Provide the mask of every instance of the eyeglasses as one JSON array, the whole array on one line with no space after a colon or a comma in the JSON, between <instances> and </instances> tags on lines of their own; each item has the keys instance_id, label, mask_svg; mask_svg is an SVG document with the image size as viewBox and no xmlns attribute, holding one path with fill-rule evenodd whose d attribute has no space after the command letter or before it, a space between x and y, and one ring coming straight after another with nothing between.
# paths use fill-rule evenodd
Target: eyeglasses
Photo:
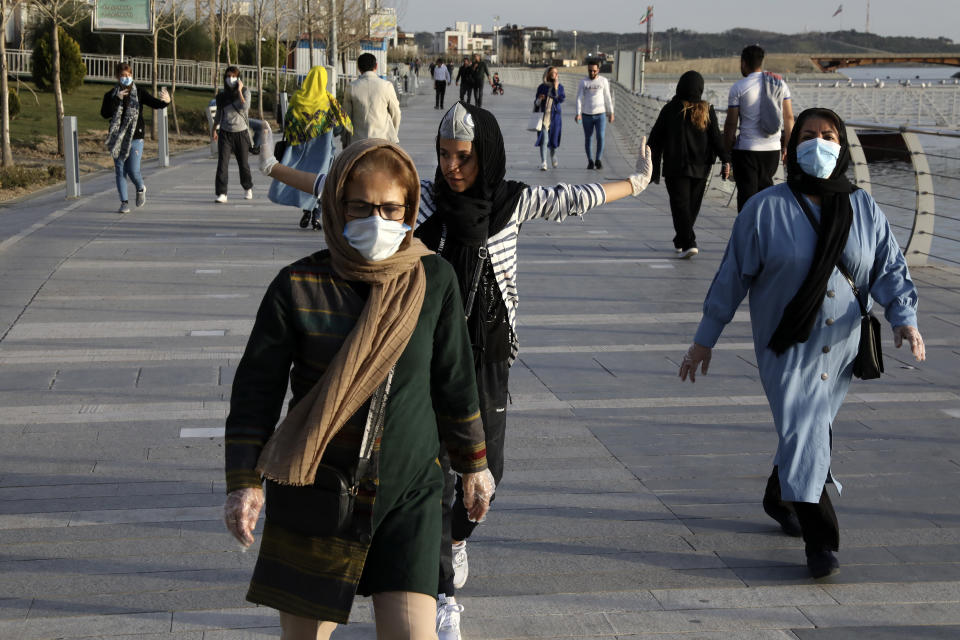
<instances>
[{"instance_id":1,"label":"eyeglasses","mask_svg":"<svg viewBox=\"0 0 960 640\"><path fill-rule=\"evenodd\" d=\"M387 203L375 204L360 200L343 201L346 211L346 215L355 218L365 218L371 216L375 210L380 217L386 220L395 221L404 219L408 205L395 203Z\"/></svg>"}]
</instances>

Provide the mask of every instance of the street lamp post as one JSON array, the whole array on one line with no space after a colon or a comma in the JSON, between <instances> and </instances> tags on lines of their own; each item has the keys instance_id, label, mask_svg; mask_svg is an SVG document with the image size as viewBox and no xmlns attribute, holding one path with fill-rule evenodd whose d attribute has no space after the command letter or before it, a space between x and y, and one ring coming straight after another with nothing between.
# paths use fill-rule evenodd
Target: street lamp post
<instances>
[{"instance_id":1,"label":"street lamp post","mask_svg":"<svg viewBox=\"0 0 960 640\"><path fill-rule=\"evenodd\" d=\"M576 30L573 30L572 32L574 44L574 60L578 62L577 51L577 42L576 42L578 34Z\"/></svg>"}]
</instances>

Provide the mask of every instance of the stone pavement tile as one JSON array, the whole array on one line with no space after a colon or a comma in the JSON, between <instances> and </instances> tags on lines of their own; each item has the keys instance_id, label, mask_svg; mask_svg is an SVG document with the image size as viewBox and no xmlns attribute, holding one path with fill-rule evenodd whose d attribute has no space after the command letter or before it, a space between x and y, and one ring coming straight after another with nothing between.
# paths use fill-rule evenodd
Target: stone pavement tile
<instances>
[{"instance_id":1,"label":"stone pavement tile","mask_svg":"<svg viewBox=\"0 0 960 640\"><path fill-rule=\"evenodd\" d=\"M214 589L183 589L160 591L140 591L124 593L90 594L78 593L83 590L83 580L77 583L77 592L57 598L41 597L34 599L30 612L30 618L44 618L67 617L78 615L110 615L157 611L182 611L199 609L234 608L246 605L243 600L245 589L241 584L227 586ZM252 603L245 606L253 607Z\"/></svg>"},{"instance_id":2,"label":"stone pavement tile","mask_svg":"<svg viewBox=\"0 0 960 640\"><path fill-rule=\"evenodd\" d=\"M147 524L97 525L84 527L68 531L50 528L9 530L0 529L0 545L23 543L66 543L90 541L109 541L115 539L151 540L156 539L175 539L181 537L181 523L159 522Z\"/></svg>"},{"instance_id":3,"label":"stone pavement tile","mask_svg":"<svg viewBox=\"0 0 960 640\"><path fill-rule=\"evenodd\" d=\"M487 640L519 638L543 638L564 636L568 637L604 635L613 636L616 632L604 613L582 613L578 614L533 615L496 617L478 620L468 615L462 618L461 626L465 637Z\"/></svg>"},{"instance_id":4,"label":"stone pavement tile","mask_svg":"<svg viewBox=\"0 0 960 640\"><path fill-rule=\"evenodd\" d=\"M960 602L950 603L916 603L906 604L886 603L879 605L836 606L810 605L801 606L800 610L818 627L885 626L912 625L960 625Z\"/></svg>"},{"instance_id":5,"label":"stone pavement tile","mask_svg":"<svg viewBox=\"0 0 960 640\"><path fill-rule=\"evenodd\" d=\"M264 627L277 625L279 621L278 613L272 609L264 607L244 607L240 608L199 611L174 611L172 621L172 631L189 631L213 629L236 629Z\"/></svg>"},{"instance_id":6,"label":"stone pavement tile","mask_svg":"<svg viewBox=\"0 0 960 640\"><path fill-rule=\"evenodd\" d=\"M568 614L567 615L613 612L625 612L658 610L662 608L656 598L647 590L629 590L563 594L472 597L458 598L458 602L465 605L469 614L464 617L480 621L502 617L519 616L532 612L539 616Z\"/></svg>"},{"instance_id":7,"label":"stone pavement tile","mask_svg":"<svg viewBox=\"0 0 960 640\"><path fill-rule=\"evenodd\" d=\"M914 563L930 563L949 562L953 563L960 562L960 545L933 545L929 546L895 546L887 547L887 550L898 559L903 562Z\"/></svg>"},{"instance_id":8,"label":"stone pavement tile","mask_svg":"<svg viewBox=\"0 0 960 640\"><path fill-rule=\"evenodd\" d=\"M720 569L725 567L715 555L707 553L631 552L598 553L599 549L594 549L592 554L577 554L570 545L532 545L524 549L482 546L479 553L474 553L471 546L471 578L479 576L534 575L565 574L576 571L591 572L640 572L652 569Z\"/></svg>"},{"instance_id":9,"label":"stone pavement tile","mask_svg":"<svg viewBox=\"0 0 960 640\"><path fill-rule=\"evenodd\" d=\"M0 502L0 514L59 512L67 511L84 512L110 510L127 510L164 509L186 507L199 507L222 506L223 498L208 491L203 493L184 493L153 495L91 496L78 496L67 498L37 499Z\"/></svg>"},{"instance_id":10,"label":"stone pavement tile","mask_svg":"<svg viewBox=\"0 0 960 640\"><path fill-rule=\"evenodd\" d=\"M535 521L540 518L547 517L578 518L587 518L595 520L609 520L614 521L631 520L654 520L673 519L674 515L666 508L657 502L655 498L651 497L643 505L628 509L612 508L604 508L594 504L585 504L581 506L557 507L544 507L532 505L526 508L515 508L510 511L512 515L522 516L514 522ZM497 508L502 508L497 504Z\"/></svg>"},{"instance_id":11,"label":"stone pavement tile","mask_svg":"<svg viewBox=\"0 0 960 640\"><path fill-rule=\"evenodd\" d=\"M275 626L251 629L206 630L202 632L202 640L277 640L280 636L279 620ZM338 638L342 637L339 631L335 631L332 637Z\"/></svg>"},{"instance_id":12,"label":"stone pavement tile","mask_svg":"<svg viewBox=\"0 0 960 640\"><path fill-rule=\"evenodd\" d=\"M186 557L207 554L222 554L235 551L230 539L223 535L215 535L211 533L205 536L178 537L120 537L96 540L80 540L8 543L4 545L5 551L4 560L31 560L64 558L77 559L90 558L99 559L104 558L119 559L133 557L138 558L145 563L179 557Z\"/></svg>"},{"instance_id":13,"label":"stone pavement tile","mask_svg":"<svg viewBox=\"0 0 960 640\"><path fill-rule=\"evenodd\" d=\"M142 367L136 386L149 388L166 387L178 387L184 385L217 385L219 381L219 368L214 365L192 366L182 366Z\"/></svg>"},{"instance_id":14,"label":"stone pavement tile","mask_svg":"<svg viewBox=\"0 0 960 640\"><path fill-rule=\"evenodd\" d=\"M950 625L940 625L922 626L898 625L885 627L870 626L852 627L840 627L816 629L800 629L793 631L800 640L903 640L908 638L912 640L954 640L960 636L960 626Z\"/></svg>"},{"instance_id":15,"label":"stone pavement tile","mask_svg":"<svg viewBox=\"0 0 960 640\"><path fill-rule=\"evenodd\" d=\"M753 549L745 548L739 551L730 551L716 553L726 566L731 568L792 566L798 563L795 550L789 549ZM844 566L863 564L896 564L903 562L883 547L851 547L842 543L840 554L841 560ZM796 549L803 549L803 544L801 538L792 538L796 543Z\"/></svg>"},{"instance_id":16,"label":"stone pavement tile","mask_svg":"<svg viewBox=\"0 0 960 640\"><path fill-rule=\"evenodd\" d=\"M0 600L0 620L25 620L33 602L33 598L16 598L2 597Z\"/></svg>"},{"instance_id":17,"label":"stone pavement tile","mask_svg":"<svg viewBox=\"0 0 960 640\"><path fill-rule=\"evenodd\" d=\"M56 375L56 370L48 367L41 370L24 370L20 367L14 368L7 366L0 373L0 389L7 391L36 390L48 390Z\"/></svg>"},{"instance_id":18,"label":"stone pavement tile","mask_svg":"<svg viewBox=\"0 0 960 640\"><path fill-rule=\"evenodd\" d=\"M52 637L61 638L79 638L93 636L112 636L124 634L136 634L159 633L170 631L172 613L168 612L151 612L109 616L79 616L67 618L41 619L22 621L0 621L0 637L12 640L45 640Z\"/></svg>"},{"instance_id":19,"label":"stone pavement tile","mask_svg":"<svg viewBox=\"0 0 960 640\"><path fill-rule=\"evenodd\" d=\"M75 512L70 518L70 526L87 526L93 524L123 524L157 522L173 522L187 520L213 520L220 521L222 517L222 504L198 507L153 508L83 511Z\"/></svg>"},{"instance_id":20,"label":"stone pavement tile","mask_svg":"<svg viewBox=\"0 0 960 640\"><path fill-rule=\"evenodd\" d=\"M608 539L612 540L618 537L647 536L685 536L690 533L689 529L674 520L647 520L603 522L585 518L541 518L521 524L514 523L512 516L505 514L498 515L495 511L491 510L485 525L472 534L479 539L500 540L547 541L589 538Z\"/></svg>"},{"instance_id":21,"label":"stone pavement tile","mask_svg":"<svg viewBox=\"0 0 960 640\"><path fill-rule=\"evenodd\" d=\"M960 544L960 528L922 528L920 529L885 530L864 529L854 530L843 529L842 534L842 544L847 548L877 546ZM766 533L742 534L705 534L685 536L692 547L699 550L731 551L735 552L744 549L779 548L793 548L797 539L788 537L779 532Z\"/></svg>"},{"instance_id":22,"label":"stone pavement tile","mask_svg":"<svg viewBox=\"0 0 960 640\"><path fill-rule=\"evenodd\" d=\"M678 570L648 567L627 574L621 572L552 574L542 575L473 576L461 592L464 597L481 596L504 596L564 593L586 593L600 591L632 590L658 588L682 588L743 586L743 582L729 569L710 569Z\"/></svg>"},{"instance_id":23,"label":"stone pavement tile","mask_svg":"<svg viewBox=\"0 0 960 640\"><path fill-rule=\"evenodd\" d=\"M634 613L611 613L606 616L619 634L642 631L649 633L655 632L666 633L724 631L734 632L749 629L790 629L814 626L796 607L758 607L760 608L704 609L692 611L657 611Z\"/></svg>"},{"instance_id":24,"label":"stone pavement tile","mask_svg":"<svg viewBox=\"0 0 960 640\"><path fill-rule=\"evenodd\" d=\"M129 573L117 574L58 574L48 575L12 574L5 577L4 591L14 597L25 597L41 594L47 599L69 597L80 589L89 594L121 594L152 591L205 589L222 588L246 584L249 580L253 563L251 560L250 567L193 571L150 571L140 567L133 567Z\"/></svg>"},{"instance_id":25,"label":"stone pavement tile","mask_svg":"<svg viewBox=\"0 0 960 640\"><path fill-rule=\"evenodd\" d=\"M633 492L558 493L552 491L520 494L514 491L505 489L502 495L497 495L495 507L498 511L518 509L524 510L547 509L586 509L592 511L595 517L611 517L610 512L614 514L630 515L641 509L646 509L659 506L662 502L656 495L642 491Z\"/></svg>"},{"instance_id":26,"label":"stone pavement tile","mask_svg":"<svg viewBox=\"0 0 960 640\"><path fill-rule=\"evenodd\" d=\"M939 602L960 602L960 582L953 581L949 582L921 582L910 584L843 584L823 585L823 590L842 605Z\"/></svg>"},{"instance_id":27,"label":"stone pavement tile","mask_svg":"<svg viewBox=\"0 0 960 640\"><path fill-rule=\"evenodd\" d=\"M121 368L112 367L108 368L76 368L65 366L57 374L51 387L55 390L107 389L130 387L134 386L140 369L127 367Z\"/></svg>"},{"instance_id":28,"label":"stone pavement tile","mask_svg":"<svg viewBox=\"0 0 960 640\"><path fill-rule=\"evenodd\" d=\"M960 579L960 564L930 565L899 564L881 565L845 565L843 551L837 555L841 565L841 572L835 576L822 580L820 584L861 583L873 583L877 582L898 583L954 581ZM732 570L749 586L760 586L790 584L810 584L812 580L806 567L805 558L802 550L797 550L796 555L797 561L796 566L736 568Z\"/></svg>"},{"instance_id":29,"label":"stone pavement tile","mask_svg":"<svg viewBox=\"0 0 960 640\"><path fill-rule=\"evenodd\" d=\"M730 630L719 632L669 633L646 633L640 632L628 635L619 633L616 640L623 640L628 638L632 640L642 640L646 639L653 640L798 640L793 630L759 629L751 630Z\"/></svg>"},{"instance_id":30,"label":"stone pavement tile","mask_svg":"<svg viewBox=\"0 0 960 640\"><path fill-rule=\"evenodd\" d=\"M742 609L772 607L783 607L814 604L837 604L825 588L811 585L741 588L683 589L653 589L652 594L664 610L733 609Z\"/></svg>"},{"instance_id":31,"label":"stone pavement tile","mask_svg":"<svg viewBox=\"0 0 960 640\"><path fill-rule=\"evenodd\" d=\"M62 498L97 497L117 495L120 485L116 483L99 483L79 485L69 484L51 485L6 487L0 488L0 501L47 500Z\"/></svg>"}]
</instances>

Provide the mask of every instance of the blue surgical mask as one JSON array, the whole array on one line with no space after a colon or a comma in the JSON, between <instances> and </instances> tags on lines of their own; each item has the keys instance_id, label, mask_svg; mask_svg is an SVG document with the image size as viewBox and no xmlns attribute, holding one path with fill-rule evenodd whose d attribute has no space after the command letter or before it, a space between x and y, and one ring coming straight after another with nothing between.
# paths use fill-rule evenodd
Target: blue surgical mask
<instances>
[{"instance_id":1,"label":"blue surgical mask","mask_svg":"<svg viewBox=\"0 0 960 640\"><path fill-rule=\"evenodd\" d=\"M841 149L839 144L820 138L813 138L800 143L796 150L798 163L802 170L809 175L824 179L829 177L834 171Z\"/></svg>"},{"instance_id":2,"label":"blue surgical mask","mask_svg":"<svg viewBox=\"0 0 960 640\"><path fill-rule=\"evenodd\" d=\"M131 85L133 81L131 76L121 76L120 80L120 84L125 87L129 86Z\"/></svg>"}]
</instances>

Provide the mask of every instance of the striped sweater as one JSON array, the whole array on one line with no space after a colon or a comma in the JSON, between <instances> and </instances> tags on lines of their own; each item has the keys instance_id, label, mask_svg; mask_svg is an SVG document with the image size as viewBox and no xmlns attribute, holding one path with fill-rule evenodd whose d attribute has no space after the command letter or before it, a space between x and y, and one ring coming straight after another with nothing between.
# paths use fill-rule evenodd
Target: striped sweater
<instances>
[{"instance_id":1,"label":"striped sweater","mask_svg":"<svg viewBox=\"0 0 960 640\"><path fill-rule=\"evenodd\" d=\"M497 283L505 303L512 332L511 363L515 360L519 352L519 342L516 329L517 308L519 303L517 280L517 245L520 225L527 221L540 218L561 223L566 217L582 215L591 209L606 203L606 194L600 183L576 185L561 183L553 186L530 186L523 190L509 221L501 231L488 238L487 246ZM421 197L417 223L418 227L436 213L436 207L433 200L434 182L430 180L421 180ZM316 179L314 193L319 197L326 176L322 174Z\"/></svg>"}]
</instances>

